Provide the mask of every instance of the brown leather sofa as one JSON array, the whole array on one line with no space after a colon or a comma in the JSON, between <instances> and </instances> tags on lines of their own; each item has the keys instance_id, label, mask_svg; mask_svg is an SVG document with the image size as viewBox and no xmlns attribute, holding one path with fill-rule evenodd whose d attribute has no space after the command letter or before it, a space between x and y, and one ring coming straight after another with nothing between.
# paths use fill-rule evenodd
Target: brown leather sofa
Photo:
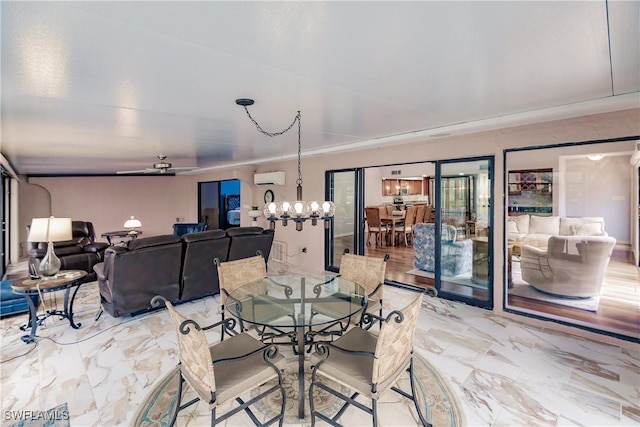
<instances>
[{"instance_id":1,"label":"brown leather sofa","mask_svg":"<svg viewBox=\"0 0 640 427\"><path fill-rule=\"evenodd\" d=\"M95 265L103 261L104 253L109 246L107 242L96 242L95 230L92 223L87 221L72 221L72 240L54 243L54 249L56 256L61 260L61 270L81 270L85 271L89 274L83 278L82 282L96 281L96 274L93 269ZM41 259L45 256L47 249L47 242L27 242L27 252L30 258L29 262L38 267ZM27 226L27 236L29 231L29 226Z\"/></svg>"},{"instance_id":2,"label":"brown leather sofa","mask_svg":"<svg viewBox=\"0 0 640 427\"><path fill-rule=\"evenodd\" d=\"M141 312L151 309L150 300L154 295L161 295L173 303L179 303L219 293L219 281L213 259L218 258L222 261L232 260L255 255L258 250L268 259L274 235L272 230L264 230L260 227L238 227L227 230L210 230L194 233L188 233L181 236L169 235L141 238L129 241L125 246L111 247L105 251L105 261L94 266L97 275L103 309L114 317Z\"/></svg>"},{"instance_id":3,"label":"brown leather sofa","mask_svg":"<svg viewBox=\"0 0 640 427\"><path fill-rule=\"evenodd\" d=\"M189 233L182 235L183 247L183 257L181 279L181 289L180 300L185 301L219 293L219 283L217 269L212 266L214 258L227 259L231 239L224 230L219 229L199 232Z\"/></svg>"},{"instance_id":4,"label":"brown leather sofa","mask_svg":"<svg viewBox=\"0 0 640 427\"><path fill-rule=\"evenodd\" d=\"M171 301L177 301L180 293L180 278L182 259L182 241L180 237L173 235L163 235L136 239L127 242L126 246L111 246L105 252L105 261L95 265L94 269L97 275L102 308L112 316L116 317L145 310L150 307L150 300L156 295L160 295Z\"/></svg>"}]
</instances>

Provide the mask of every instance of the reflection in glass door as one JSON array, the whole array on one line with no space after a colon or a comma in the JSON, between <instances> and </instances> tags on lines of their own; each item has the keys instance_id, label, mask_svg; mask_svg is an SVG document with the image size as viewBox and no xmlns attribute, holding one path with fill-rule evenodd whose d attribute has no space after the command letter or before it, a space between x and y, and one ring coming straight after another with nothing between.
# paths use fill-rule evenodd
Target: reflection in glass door
<instances>
[{"instance_id":1,"label":"reflection in glass door","mask_svg":"<svg viewBox=\"0 0 640 427\"><path fill-rule=\"evenodd\" d=\"M440 242L436 249L436 257L439 261L436 277L436 286L441 297L458 300L484 307L492 307L493 247L491 227L492 218L491 209L492 187L491 183L492 169L492 158L460 161L441 162L437 165L436 185L439 190L436 206L436 221L440 226L436 228L436 241Z\"/></svg>"}]
</instances>

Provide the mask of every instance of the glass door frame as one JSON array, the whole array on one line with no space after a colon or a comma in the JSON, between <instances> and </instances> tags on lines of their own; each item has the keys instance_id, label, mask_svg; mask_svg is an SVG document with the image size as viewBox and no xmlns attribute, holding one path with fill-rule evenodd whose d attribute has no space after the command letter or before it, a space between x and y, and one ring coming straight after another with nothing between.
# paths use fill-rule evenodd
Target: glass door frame
<instances>
[{"instance_id":1,"label":"glass door frame","mask_svg":"<svg viewBox=\"0 0 640 427\"><path fill-rule=\"evenodd\" d=\"M354 209L353 214L354 222L353 253L358 254L363 253L364 249L365 239L364 202L364 168L349 168L345 169L329 170L325 172L325 200L335 201L335 173L353 172L354 186ZM324 261L326 271L339 272L339 266L335 264L336 256L334 248L335 221L335 217L330 220L328 228L325 228Z\"/></svg>"},{"instance_id":2,"label":"glass door frame","mask_svg":"<svg viewBox=\"0 0 640 427\"><path fill-rule=\"evenodd\" d=\"M493 293L494 285L494 250L493 233L494 215L493 202L495 195L495 156L482 156L476 157L441 160L435 161L435 166L436 170L435 177L434 205L435 211L435 232L436 236L435 259L436 270L435 277L435 286L439 297L449 300L460 301L470 305L488 309L493 309L494 303L494 297ZM474 298L451 292L442 289L441 272L441 238L442 232L441 228L442 220L441 210L442 204L441 192L442 178L448 178L452 176L448 173L443 176L442 171L442 166L447 164L471 162L477 162L480 161L487 161L489 174L488 178L490 183L489 188L489 199L487 219L487 238L488 236L487 248L489 255L488 263L487 300Z\"/></svg>"}]
</instances>

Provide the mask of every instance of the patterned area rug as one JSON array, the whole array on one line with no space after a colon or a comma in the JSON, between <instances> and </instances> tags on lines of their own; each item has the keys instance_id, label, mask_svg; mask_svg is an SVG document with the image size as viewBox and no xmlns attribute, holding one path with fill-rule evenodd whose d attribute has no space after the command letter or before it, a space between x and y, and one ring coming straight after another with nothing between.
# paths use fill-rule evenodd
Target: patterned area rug
<instances>
[{"instance_id":1,"label":"patterned area rug","mask_svg":"<svg viewBox=\"0 0 640 427\"><path fill-rule=\"evenodd\" d=\"M422 357L414 355L414 368L416 375L418 401L424 409L424 415L434 426L441 427L465 425L464 415L462 411L462 407L448 384L447 380L428 362ZM148 396L145 403L141 406L135 419L134 426L169 426L174 414L177 402L177 392L179 377L179 370L175 368L161 380ZM283 379L287 398L285 425L290 424L300 425L301 421L297 417L297 399L298 395L297 378L297 359L293 358L287 362ZM341 406L341 401L329 394L316 388L314 406L319 410L329 415L335 414ZM279 394L274 393L272 399L264 399L254 405L255 411L260 412L270 417L279 412L280 408ZM185 409L185 411L192 411L200 409L207 411L203 415L208 414L208 409L202 405ZM302 421L305 425L310 423L310 417ZM306 373L305 384L309 383L310 377ZM308 414L308 402L305 402L306 408ZM349 392L345 387L342 392ZM252 394L258 393L257 389ZM407 398L409 404L413 405Z\"/></svg>"}]
</instances>

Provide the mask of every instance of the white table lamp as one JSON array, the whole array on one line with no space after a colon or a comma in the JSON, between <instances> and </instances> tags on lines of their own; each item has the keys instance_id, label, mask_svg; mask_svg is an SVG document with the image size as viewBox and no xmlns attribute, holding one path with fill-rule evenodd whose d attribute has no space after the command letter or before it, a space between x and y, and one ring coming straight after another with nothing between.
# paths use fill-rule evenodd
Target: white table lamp
<instances>
[{"instance_id":1,"label":"white table lamp","mask_svg":"<svg viewBox=\"0 0 640 427\"><path fill-rule=\"evenodd\" d=\"M126 229L130 229L130 234L134 234L138 233L136 229L141 227L142 226L141 221L137 219L133 216L131 216L124 224L124 228Z\"/></svg>"},{"instance_id":2,"label":"white table lamp","mask_svg":"<svg viewBox=\"0 0 640 427\"><path fill-rule=\"evenodd\" d=\"M47 242L47 252L40 262L39 269L39 273L46 278L54 278L60 269L61 265L60 259L55 255L53 242L72 240L72 223L70 218L59 218L51 217L49 218L34 218L31 224L28 239L29 242Z\"/></svg>"}]
</instances>

